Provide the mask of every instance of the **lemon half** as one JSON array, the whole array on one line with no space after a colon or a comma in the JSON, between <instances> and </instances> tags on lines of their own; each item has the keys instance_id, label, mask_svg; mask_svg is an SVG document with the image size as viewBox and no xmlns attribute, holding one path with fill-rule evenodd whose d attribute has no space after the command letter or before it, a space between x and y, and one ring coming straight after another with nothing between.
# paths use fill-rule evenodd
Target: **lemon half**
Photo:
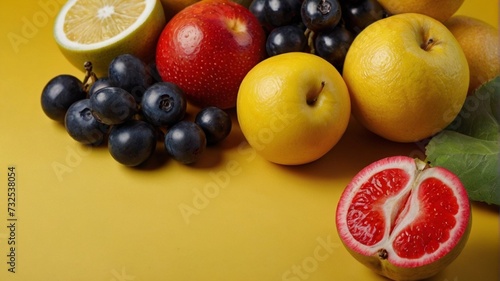
<instances>
[{"instance_id":1,"label":"lemon half","mask_svg":"<svg viewBox=\"0 0 500 281\"><path fill-rule=\"evenodd\" d=\"M121 54L128 53L134 55L146 62L153 60L158 38L166 23L162 6L160 0L69 0L61 9L56 19L54 29L54 36L57 43L64 56L74 65L83 71L83 66L86 61L92 61L94 71L100 76L106 76L108 66L112 59Z\"/></svg>"}]
</instances>

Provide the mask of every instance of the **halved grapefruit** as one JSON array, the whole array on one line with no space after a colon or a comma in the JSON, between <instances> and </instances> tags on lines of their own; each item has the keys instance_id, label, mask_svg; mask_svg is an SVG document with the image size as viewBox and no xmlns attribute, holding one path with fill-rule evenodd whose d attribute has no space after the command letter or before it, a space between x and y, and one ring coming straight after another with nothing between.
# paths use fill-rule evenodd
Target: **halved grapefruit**
<instances>
[{"instance_id":1,"label":"halved grapefruit","mask_svg":"<svg viewBox=\"0 0 500 281\"><path fill-rule=\"evenodd\" d=\"M340 199L336 214L336 225L340 238L350 253L359 261L378 273L394 280L419 280L435 275L454 260L465 246L471 226L471 212L469 200L465 189L456 175L442 167L429 167L422 161L403 156L394 156L379 160L362 169L347 186Z\"/></svg>"}]
</instances>

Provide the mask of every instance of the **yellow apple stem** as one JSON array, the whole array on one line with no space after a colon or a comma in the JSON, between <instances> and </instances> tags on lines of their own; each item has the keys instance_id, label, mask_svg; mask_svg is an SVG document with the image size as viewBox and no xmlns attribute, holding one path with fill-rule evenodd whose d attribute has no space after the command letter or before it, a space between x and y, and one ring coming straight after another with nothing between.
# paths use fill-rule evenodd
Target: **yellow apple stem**
<instances>
[{"instance_id":1,"label":"yellow apple stem","mask_svg":"<svg viewBox=\"0 0 500 281\"><path fill-rule=\"evenodd\" d=\"M427 40L426 41L426 42L422 44L421 48L426 51L428 51L437 43L432 37Z\"/></svg>"},{"instance_id":2,"label":"yellow apple stem","mask_svg":"<svg viewBox=\"0 0 500 281\"><path fill-rule=\"evenodd\" d=\"M321 93L325 85L325 81L322 81L321 84L321 89L320 87L319 91L312 91L308 93L306 101L309 106L313 106L316 102L320 93Z\"/></svg>"}]
</instances>

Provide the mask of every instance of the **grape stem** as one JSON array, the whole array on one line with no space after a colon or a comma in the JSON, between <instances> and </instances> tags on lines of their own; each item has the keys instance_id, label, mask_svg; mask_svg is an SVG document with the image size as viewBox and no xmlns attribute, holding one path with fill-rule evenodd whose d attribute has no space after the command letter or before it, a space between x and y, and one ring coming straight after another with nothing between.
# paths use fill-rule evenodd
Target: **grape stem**
<instances>
[{"instance_id":1,"label":"grape stem","mask_svg":"<svg viewBox=\"0 0 500 281\"><path fill-rule=\"evenodd\" d=\"M312 30L308 28L307 27L304 33L304 34L307 39L307 44L309 48L311 54L315 54L314 42L315 32Z\"/></svg>"},{"instance_id":2,"label":"grape stem","mask_svg":"<svg viewBox=\"0 0 500 281\"><path fill-rule=\"evenodd\" d=\"M87 61L84 63L85 75L83 82L84 87L84 91L88 94L90 88L95 81L99 79L98 78L96 74L92 71L93 67L92 63L89 61Z\"/></svg>"}]
</instances>

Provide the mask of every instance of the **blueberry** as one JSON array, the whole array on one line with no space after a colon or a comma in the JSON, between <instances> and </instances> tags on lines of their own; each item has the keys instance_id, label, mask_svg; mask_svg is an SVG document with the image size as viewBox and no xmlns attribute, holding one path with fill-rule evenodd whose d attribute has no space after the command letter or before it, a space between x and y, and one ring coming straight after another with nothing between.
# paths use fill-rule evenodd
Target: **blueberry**
<instances>
[{"instance_id":1,"label":"blueberry","mask_svg":"<svg viewBox=\"0 0 500 281\"><path fill-rule=\"evenodd\" d=\"M51 79L44 88L41 95L41 105L44 112L49 118L60 122L64 122L66 112L73 103L79 100L87 98L84 90L83 83L77 78L71 75L62 74L64 75L59 75Z\"/></svg>"},{"instance_id":2,"label":"blueberry","mask_svg":"<svg viewBox=\"0 0 500 281\"><path fill-rule=\"evenodd\" d=\"M88 97L90 97L99 90L106 87L113 87L111 86L117 87L118 85L117 83L107 77L102 77L95 81L90 88L88 93Z\"/></svg>"},{"instance_id":3,"label":"blueberry","mask_svg":"<svg viewBox=\"0 0 500 281\"><path fill-rule=\"evenodd\" d=\"M267 0L253 0L250 4L248 10L255 16L266 33L268 33L273 28L269 23L266 18L265 7L267 4L265 3L269 1Z\"/></svg>"},{"instance_id":4,"label":"blueberry","mask_svg":"<svg viewBox=\"0 0 500 281\"><path fill-rule=\"evenodd\" d=\"M137 166L149 159L154 152L156 147L156 132L153 126L144 121L136 120L129 120L128 122L113 126L109 133L108 142L108 148L110 153L115 160L120 163L127 166Z\"/></svg>"},{"instance_id":5,"label":"blueberry","mask_svg":"<svg viewBox=\"0 0 500 281\"><path fill-rule=\"evenodd\" d=\"M75 140L83 144L98 145L102 143L109 128L109 126L98 122L94 117L91 112L89 99L83 99L72 104L67 111L65 117L65 128L69 135Z\"/></svg>"},{"instance_id":6,"label":"blueberry","mask_svg":"<svg viewBox=\"0 0 500 281\"><path fill-rule=\"evenodd\" d=\"M187 121L180 121L169 130L165 136L165 140L164 144L167 152L173 159L185 164L191 164L199 160L206 147L206 137L204 132L198 125L193 122Z\"/></svg>"},{"instance_id":7,"label":"blueberry","mask_svg":"<svg viewBox=\"0 0 500 281\"><path fill-rule=\"evenodd\" d=\"M268 0L264 3L265 17L267 22L272 26L277 27L286 25L300 21L301 0Z\"/></svg>"},{"instance_id":8,"label":"blueberry","mask_svg":"<svg viewBox=\"0 0 500 281\"><path fill-rule=\"evenodd\" d=\"M346 24L346 27L350 30L355 34L359 34L365 28L369 25L383 18L387 17L387 13L382 6L377 0L361 0L351 4L344 5L343 10L343 18Z\"/></svg>"},{"instance_id":9,"label":"blueberry","mask_svg":"<svg viewBox=\"0 0 500 281\"><path fill-rule=\"evenodd\" d=\"M333 28L340 22L342 15L341 6L338 0L306 0L302 3L301 10L301 14L302 20L306 27L314 31L318 31Z\"/></svg>"},{"instance_id":10,"label":"blueberry","mask_svg":"<svg viewBox=\"0 0 500 281\"><path fill-rule=\"evenodd\" d=\"M208 107L203 109L196 115L195 119L195 123L200 126L205 133L208 145L212 145L217 143L221 141L226 138L229 134L231 130L232 126L232 122L230 116L223 110L219 108L215 107Z\"/></svg>"},{"instance_id":11,"label":"blueberry","mask_svg":"<svg viewBox=\"0 0 500 281\"><path fill-rule=\"evenodd\" d=\"M142 111L144 116L148 122L155 126L169 127L180 121L184 118L186 112L187 104L184 92L175 84L168 82L160 82L153 85L147 89L142 98Z\"/></svg>"},{"instance_id":12,"label":"blueberry","mask_svg":"<svg viewBox=\"0 0 500 281\"><path fill-rule=\"evenodd\" d=\"M108 68L108 78L116 82L118 87L122 88L134 96L136 101L140 101L145 90L150 86L151 78L148 74L148 70L144 63L138 58L129 54L122 54L112 60Z\"/></svg>"},{"instance_id":13,"label":"blueberry","mask_svg":"<svg viewBox=\"0 0 500 281\"><path fill-rule=\"evenodd\" d=\"M269 35L266 41L266 51L269 56L272 56L284 53L291 52L299 52L304 51L307 44L307 39L303 31L299 26L295 25L285 25L287 26L278 27L272 30Z\"/></svg>"},{"instance_id":14,"label":"blueberry","mask_svg":"<svg viewBox=\"0 0 500 281\"><path fill-rule=\"evenodd\" d=\"M344 63L346 55L355 37L352 33L345 28L340 26L338 26L332 30L323 31L317 34L315 38L315 44L316 54L321 57L328 61L335 66L339 73L342 73Z\"/></svg>"},{"instance_id":15,"label":"blueberry","mask_svg":"<svg viewBox=\"0 0 500 281\"><path fill-rule=\"evenodd\" d=\"M122 88L114 87L106 87L101 89L91 96L90 100L92 111L99 121L105 124L112 125L122 123L130 119L136 113L137 105L134 97Z\"/></svg>"}]
</instances>

